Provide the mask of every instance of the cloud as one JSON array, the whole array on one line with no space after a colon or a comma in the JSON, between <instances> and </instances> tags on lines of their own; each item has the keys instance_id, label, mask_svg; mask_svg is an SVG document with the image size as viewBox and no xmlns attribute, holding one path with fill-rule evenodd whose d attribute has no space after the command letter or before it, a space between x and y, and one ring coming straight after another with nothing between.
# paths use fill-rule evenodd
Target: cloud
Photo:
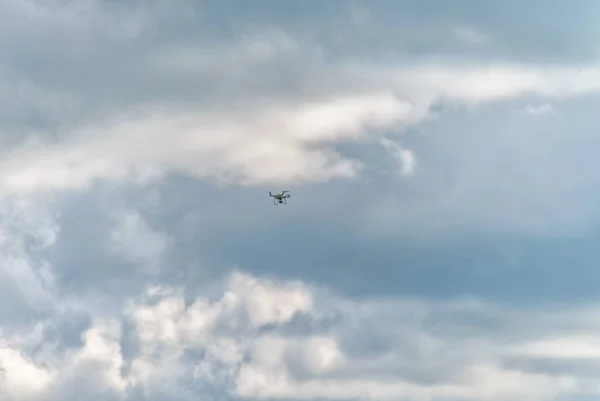
<instances>
[{"instance_id":1,"label":"cloud","mask_svg":"<svg viewBox=\"0 0 600 401\"><path fill-rule=\"evenodd\" d=\"M0 264L0 391L8 401L68 400L175 401L203 399L298 400L550 401L598 396L598 302L582 305L573 300L594 294L594 239L565 241L575 228L598 229L595 119L600 82L600 68L583 39L598 26L585 1L558 14L561 24L538 5L510 3L431 5L305 2L300 5L178 2L165 6L138 1L66 3L10 0L0 4ZM292 189L293 205L274 209L262 187ZM524 118L513 110L546 113L558 102L562 111L551 118ZM388 161L401 178L379 173ZM544 298L540 305L524 305L527 301ZM479 294L477 299L462 299L463 294Z\"/></svg>"},{"instance_id":2,"label":"cloud","mask_svg":"<svg viewBox=\"0 0 600 401\"><path fill-rule=\"evenodd\" d=\"M18 351L9 347L0 347L0 357L1 363L0 368L2 379L2 388L5 396L15 399L43 395L52 379L52 375L42 368L36 366L32 361L25 357Z\"/></svg>"},{"instance_id":3,"label":"cloud","mask_svg":"<svg viewBox=\"0 0 600 401\"><path fill-rule=\"evenodd\" d=\"M382 301L354 300L298 282L283 282L233 271L224 282L203 286L188 303L176 287L152 287L123 306L122 313L93 323L82 337L83 345L55 360L34 358L24 350L24 343L7 340L3 361L10 374L0 380L3 389L18 391L25 377L35 377L36 386L28 386L29 400L58 399L68 394L86 397L102 392L120 399L133 400L140 391L152 399L160 394L173 399L191 399L200 392L208 397L239 397L251 399L341 399L506 400L513 399L552 400L560 396L573 397L596 394L591 385L594 376L544 370L544 365L514 365L515 357L523 361L544 357L547 364L569 363L552 345L568 342L573 350L586 346L585 335L592 335L598 326L579 312L566 309L555 313L555 321L543 311L513 309L469 301L439 302L398 298ZM125 357L121 345L126 335L138 350ZM300 321L310 324L311 329L296 330ZM133 328L127 332L121 330L123 320ZM585 355L588 360L597 360L596 354ZM569 322L569 331L561 326ZM495 333L494 326L504 331Z\"/></svg>"},{"instance_id":4,"label":"cloud","mask_svg":"<svg viewBox=\"0 0 600 401\"><path fill-rule=\"evenodd\" d=\"M43 313L56 306L57 300L54 295L55 279L51 266L43 256L43 252L55 242L59 232L59 227L56 223L52 208L48 203L33 199L18 198L11 201L3 201L0 207L0 214L2 218L0 244L0 257L2 264L0 271L0 285L3 289L5 299L7 323L14 319L19 320L24 319L28 312L34 314Z\"/></svg>"},{"instance_id":5,"label":"cloud","mask_svg":"<svg viewBox=\"0 0 600 401\"><path fill-rule=\"evenodd\" d=\"M126 211L119 216L117 225L111 233L109 241L109 248L113 251L123 255L131 261L135 263L139 263L148 268L153 269L161 262L164 254L167 250L169 245L169 239L167 235L153 230L138 212L134 211Z\"/></svg>"},{"instance_id":6,"label":"cloud","mask_svg":"<svg viewBox=\"0 0 600 401\"><path fill-rule=\"evenodd\" d=\"M546 115L550 114L554 112L554 109L551 104L541 104L543 105L535 106L531 105L527 106L525 112L533 116L537 116Z\"/></svg>"},{"instance_id":7,"label":"cloud","mask_svg":"<svg viewBox=\"0 0 600 401\"><path fill-rule=\"evenodd\" d=\"M406 176L414 174L415 170L417 166L417 161L415 156L412 150L406 149L401 145L390 140L385 138L380 140L384 147L392 156L398 165L400 169L401 174Z\"/></svg>"},{"instance_id":8,"label":"cloud","mask_svg":"<svg viewBox=\"0 0 600 401\"><path fill-rule=\"evenodd\" d=\"M346 56L334 57L336 51L305 31L273 25L239 31L231 39L209 39L192 43L174 36L172 23L185 23L196 14L178 8L162 15L154 8L142 9L135 3L119 6L90 1L76 7L30 3L30 8L11 3L7 10L18 19L39 21L36 30L21 39L33 46L42 35L64 35L81 32L63 47L53 47L45 59L56 60L56 55L75 54L73 65L46 72L21 68L22 58L6 66L8 84L18 76L28 90L9 89L4 96L9 105L15 90L26 96L23 103L12 104L11 115L26 118L33 104L43 103L54 109L38 108L43 119L49 119L57 133L56 140L44 139L6 146L0 168L2 187L8 193L28 193L32 191L85 189L97 182L150 183L174 173L225 183L247 185L284 185L354 178L362 173L364 160L343 156L338 148L342 143L367 140L385 130L399 132L430 117L432 107L441 102L474 105L533 94L558 98L599 92L600 74L594 64L583 68L526 65L511 61L487 63L395 57L384 63ZM118 69L91 69L93 77L83 82L64 72L69 68L87 69L99 55L124 58ZM167 36L154 46L146 46L145 37L162 32ZM21 137L39 129L30 127ZM88 24L73 16L82 14Z\"/></svg>"},{"instance_id":9,"label":"cloud","mask_svg":"<svg viewBox=\"0 0 600 401\"><path fill-rule=\"evenodd\" d=\"M27 193L46 189L57 190L84 189L98 180L120 182L147 183L171 173L184 173L195 177L245 185L283 184L357 177L361 169L361 161L342 157L333 146L339 142L369 138L373 132L384 130L400 130L427 117L430 107L440 99L472 105L532 93L561 97L598 91L600 75L594 68L578 72L567 69L551 70L524 69L516 67L449 67L423 66L398 68L379 72L372 69L350 74L346 80L372 78L382 86L373 85L370 89L356 89L354 94L333 93L304 101L295 106L275 106L273 102L261 103L236 110L213 110L206 112L180 107L176 110L165 106L144 111L139 117L116 116L108 122L80 127L56 144L31 144L9 150L0 164L3 190L10 192ZM337 74L334 67L328 72L333 76Z\"/></svg>"},{"instance_id":10,"label":"cloud","mask_svg":"<svg viewBox=\"0 0 600 401\"><path fill-rule=\"evenodd\" d=\"M357 163L342 158L332 150L315 148L315 144L358 135L365 125L384 126L402 117L404 106L390 95L376 95L344 99L328 104L309 104L297 111L288 110L250 111L248 116L230 116L184 114L176 115L167 113L163 119L159 114L132 121L126 120L104 129L92 128L90 133L84 134L85 142L75 140L55 146L34 146L16 150L0 168L5 178L6 190L26 193L34 190L87 188L95 179L145 182L169 172L187 173L200 178L213 178L251 184L277 183L289 181L324 180L336 177L353 177L356 173Z\"/></svg>"},{"instance_id":11,"label":"cloud","mask_svg":"<svg viewBox=\"0 0 600 401\"><path fill-rule=\"evenodd\" d=\"M594 395L594 354L582 361L576 350L591 348L589 339L597 330L595 309L529 310L469 301L436 301L396 297L386 300L353 299L304 282L269 279L238 271L225 275L223 282L214 282L143 285L147 289L140 294L133 291L139 286L129 283L128 303L104 286L93 303L89 293L77 296L58 284L47 290L54 301L46 305L47 318L18 324L1 332L4 347L0 353L6 374L0 378L0 389L12 400L60 400L72 398L129 400L166 398L176 400L192 400L200 394L212 397L263 399L414 399L482 400L537 399L553 400L560 396ZM148 260L136 241L147 237L149 247L157 237L139 211L126 210L117 226L124 259L137 255L142 262ZM47 248L59 230L50 210L30 203L12 224L22 232L38 233L39 243ZM91 322L74 329L81 341L63 348L66 336L44 336L64 313L66 319L73 310L89 314ZM552 345L570 343L570 355L548 352ZM168 265L163 268L171 275L181 272L181 266ZM60 266L49 266L54 275L61 274ZM26 392L19 387L32 381ZM3 319L2 329L9 327Z\"/></svg>"}]
</instances>

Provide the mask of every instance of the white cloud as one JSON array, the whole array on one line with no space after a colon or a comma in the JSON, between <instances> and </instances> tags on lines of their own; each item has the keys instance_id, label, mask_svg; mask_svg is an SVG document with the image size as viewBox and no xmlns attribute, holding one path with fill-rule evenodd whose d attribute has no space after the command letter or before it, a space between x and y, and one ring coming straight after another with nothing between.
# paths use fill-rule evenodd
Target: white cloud
<instances>
[{"instance_id":1,"label":"white cloud","mask_svg":"<svg viewBox=\"0 0 600 401\"><path fill-rule=\"evenodd\" d=\"M119 216L117 225L113 230L110 236L109 243L109 247L113 251L121 254L134 263L139 263L150 269L154 269L158 267L164 255L168 248L170 240L166 234L153 230L138 212L134 211L125 211Z\"/></svg>"},{"instance_id":2,"label":"white cloud","mask_svg":"<svg viewBox=\"0 0 600 401\"><path fill-rule=\"evenodd\" d=\"M384 399L505 400L515 399L550 400L559 395L576 394L585 381L569 374L550 375L543 372L512 369L503 365L503 358L514 357L516 347L506 350L503 339L487 338L469 331L468 324L460 329L451 321L447 327L440 320L435 331L430 331L425 322L443 314L447 320L452 314L471 313L492 316L493 308L488 306L473 308L459 302L436 305L395 300L384 304L351 301L341 298L319 295L314 288L304 287L305 296L321 300L308 309L298 306L294 298L283 298L285 283L267 282L237 272L229 280L222 297L202 314L195 314L196 304L210 305L198 298L185 312L182 302L156 322L163 327L171 327L169 336L148 336L156 331L138 323L138 334L149 344L168 346L170 350L190 347L203 350L207 354L195 369L197 379L210 380L213 386L217 377L223 390L249 399ZM253 286L273 288L269 293L257 292L245 301L247 317L251 317L253 299L305 313L309 319L318 319L335 311L343 314L323 333L304 332L290 335L283 332L257 330L273 320L256 321L233 318L232 310L223 307L227 299L238 299L247 291L234 284L240 280ZM365 334L381 339L378 333L386 333L386 340L379 351L371 352L360 349L360 342L349 347L347 342ZM169 326L171 321L191 322L197 319L203 330L193 335L182 325ZM413 378L418 371L430 378L424 382ZM529 321L544 322L544 316L532 314ZM536 333L541 338L553 338L554 332ZM214 323L221 319L227 323L228 330ZM453 335L457 329L464 334L458 338ZM152 310L164 310L160 302ZM513 316L504 311L507 323ZM530 357L531 353L521 352L519 356ZM575 330L583 330L580 321ZM155 375L167 374L163 369ZM213 324L206 325L207 316ZM278 322L290 322L289 317Z\"/></svg>"},{"instance_id":3,"label":"white cloud","mask_svg":"<svg viewBox=\"0 0 600 401\"><path fill-rule=\"evenodd\" d=\"M224 324L235 332L247 326L251 329L257 329L268 324L278 324L288 322L295 313L309 311L312 305L311 293L298 283L277 284L264 280L259 280L246 274L232 273L228 280L226 290L218 302L212 303L200 298L190 305L186 305L178 291L152 291L149 295L164 294L153 306L136 306L135 304L130 307L132 319L137 324L142 345L154 346L159 343L177 347L183 343L197 343L207 345L213 338L215 325Z\"/></svg>"},{"instance_id":4,"label":"white cloud","mask_svg":"<svg viewBox=\"0 0 600 401\"><path fill-rule=\"evenodd\" d=\"M354 177L361 172L361 161L345 158L337 153L332 146L342 141L350 141L367 137L380 130L396 130L420 121L428 115L429 108L438 98L473 104L512 97L527 93L540 93L550 96L563 96L600 90L600 74L594 69L579 71L566 69L553 70L512 67L454 67L424 66L401 68L383 71L364 70L354 78L362 80L373 77L372 89L357 91L353 94L333 94L303 101L295 106L262 102L230 110L211 110L207 112L179 107L177 111L168 107L153 108L137 117L116 117L107 123L80 127L59 143L52 145L30 145L8 151L0 164L1 185L5 191L28 192L48 189L59 190L86 188L97 180L147 182L169 173L184 173L197 177L247 185L280 184ZM328 73L336 75L335 68Z\"/></svg>"},{"instance_id":5,"label":"white cloud","mask_svg":"<svg viewBox=\"0 0 600 401\"><path fill-rule=\"evenodd\" d=\"M22 297L20 301L37 311L44 311L53 306L57 301L54 294L55 288L55 279L50 264L39 254L54 243L59 232L59 228L53 215L52 207L39 199L9 198L0 203L0 217L3 221L0 225L0 284L4 289L7 303L11 301L7 295L14 291Z\"/></svg>"},{"instance_id":6,"label":"white cloud","mask_svg":"<svg viewBox=\"0 0 600 401\"><path fill-rule=\"evenodd\" d=\"M126 304L107 288L76 296L70 293L71 277L46 261L44 253L55 242L60 231L51 207L35 197L0 202L0 287L3 296L0 326L0 391L8 401L129 400L169 397L192 400L206 394L254 399L342 399L475 401L552 400L559 396L599 395L588 362L599 363L596 320L572 310L561 315L455 302L354 300L324 292L301 282L280 282L238 272L228 275L224 283L174 288L160 283ZM513 64L493 65L442 60L437 62L371 62L332 58L325 48L304 37L271 29L228 42L180 45L178 40L147 46L144 35L156 28L172 7L137 14L88 1L70 9L34 2L11 1L0 4L0 31L17 35L20 49L33 49L40 38L51 38L37 60L24 62L28 74L7 65L0 77L0 97L11 100L1 112L28 120L35 113L48 114L62 122L56 138L4 146L0 166L0 187L4 195L87 189L99 180L122 184L151 182L173 173L249 186L320 181L355 177L362 172L362 162L337 152L340 144L370 140L428 119L431 106L441 101L470 106L532 94L558 98L600 91L600 71L596 68L549 68ZM120 213L108 242L117 255L145 266L162 262L171 242L165 232L154 228L133 208ZM92 323L78 338L83 344L66 347L63 339L46 335L57 324L55 315L74 309L91 314ZM68 60L77 69L96 58L116 60L115 54L132 56L80 83L71 83L64 65L39 62L47 51L53 60ZM394 138L382 141L405 176L415 174L418 156ZM487 40L475 32L456 30L456 35L475 44ZM369 24L369 12L355 8L355 24ZM468 321L493 320L493 329ZM44 65L44 73L33 74L31 65ZM30 31L20 28L23 20L34 22ZM127 46L138 41L144 45L134 51ZM114 281L108 268L98 274ZM387 222L391 221L389 209L381 209ZM516 317L526 313L525 328ZM174 276L182 272L172 265Z\"/></svg>"},{"instance_id":7,"label":"white cloud","mask_svg":"<svg viewBox=\"0 0 600 401\"><path fill-rule=\"evenodd\" d=\"M184 175L225 184L252 186L278 186L356 178L365 172L362 155L347 156L345 144L378 138L383 131L390 139L411 124L419 124L431 116L431 106L452 104L474 106L534 94L548 102L558 98L599 92L600 74L596 63L581 65L523 64L516 61L488 62L435 55L405 57L373 50L374 57L360 57L350 48L331 45L329 34L346 23L338 21L314 31L280 24L247 25L233 29L229 37L204 35L204 25L193 23L203 33L193 30L190 21L207 21L189 5L162 10L139 8L139 1L118 6L91 0L71 9L63 4L48 5L13 2L1 6L7 19L36 22L31 31L21 30L19 24L1 24L19 39L3 60L0 89L12 118L18 115L13 139L5 138L0 165L0 193L82 190L102 181L123 185L158 182L168 174ZM423 184L461 182L457 190L442 198L456 204L439 206L438 215L456 215L461 224L471 219L480 222L495 213L474 206L495 189L469 171L438 171L427 177L428 166L441 165L427 156L433 141L420 150L405 149L396 154L408 176L418 160ZM453 160L460 152L467 170L475 172L482 162L474 151L449 147L441 156ZM498 218L504 225L529 224L528 210L507 219L504 197L498 197ZM583 208L564 203L539 219L561 221L566 213ZM438 139L459 142L468 132L442 132ZM36 126L35 136L45 139L15 145L33 129L28 124ZM382 11L356 4L349 9L374 15ZM51 140L43 124L30 123L39 118L54 125ZM417 213L408 212L418 217L417 226L434 214L427 210ZM515 210L541 199L517 199ZM71 38L51 45L42 38ZM557 187L543 198L558 199ZM85 79L72 71L91 71ZM184 32L199 40L181 40ZM43 46L44 52L22 51ZM456 32L464 35L469 30L458 26ZM422 201L423 209L438 207ZM347 6L341 20L350 19ZM519 189L502 191L508 197ZM516 163L514 169L532 170ZM584 174L574 174L573 180L581 180ZM126 26L136 26L131 35ZM480 137L490 136L484 128ZM369 37L383 33L377 29ZM487 30L484 24L472 24Z\"/></svg>"},{"instance_id":8,"label":"white cloud","mask_svg":"<svg viewBox=\"0 0 600 401\"><path fill-rule=\"evenodd\" d=\"M250 399L362 399L385 400L406 399L462 401L554 400L559 396L597 395L592 372L585 373L585 361L600 362L594 334L598 329L597 308L555 311L510 309L478 302L452 301L437 302L394 298L385 301L353 300L298 282L283 282L234 271L221 283L205 283L189 292L163 285L148 288L147 292L123 305L121 314L102 313L82 335L83 346L60 353L49 338L39 335L46 326L54 324L52 319L14 330L0 333L1 388L9 401L59 400L74 394L80 397L92 397L101 394L123 400L135 400L135 393L192 399L203 392L225 396L238 396ZM133 328L127 336L122 329L122 318ZM122 348L127 342L135 344L133 353ZM569 363L583 364L575 371ZM480 325L483 317L491 326ZM20 388L27 382L27 392Z\"/></svg>"},{"instance_id":9,"label":"white cloud","mask_svg":"<svg viewBox=\"0 0 600 401\"><path fill-rule=\"evenodd\" d=\"M517 351L524 355L552 359L589 359L596 360L600 358L600 341L594 337L578 337L574 336L571 338L556 338L551 340L541 341L534 341L530 343L522 345Z\"/></svg>"},{"instance_id":10,"label":"white cloud","mask_svg":"<svg viewBox=\"0 0 600 401\"><path fill-rule=\"evenodd\" d=\"M0 176L4 176L4 190L26 192L48 189L70 189L85 188L98 179L121 181L130 180L146 182L168 172L180 172L203 178L213 178L250 184L328 179L354 176L359 166L356 161L345 159L330 149L315 147L320 143L357 137L368 127L384 127L402 119L406 112L406 105L386 93L337 99L330 102L303 105L299 108L272 108L245 112L240 115L228 114L159 113L141 119L118 122L106 128L93 127L77 134L85 139L75 139L53 146L32 145L15 151L0 164Z\"/></svg>"},{"instance_id":11,"label":"white cloud","mask_svg":"<svg viewBox=\"0 0 600 401\"><path fill-rule=\"evenodd\" d=\"M30 112L33 104L62 123L58 141L6 147L0 165L0 185L5 192L29 193L33 191L83 189L99 181L148 183L172 173L244 185L288 184L357 177L362 171L362 161L346 157L335 150L340 143L362 140L385 131L397 131L428 118L431 106L441 100L470 105L511 98L530 93L559 97L600 91L600 72L596 66L564 68L452 61L389 61L381 63L342 57L332 59L327 48L312 35L268 26L242 33L229 40L205 40L191 44L168 39L155 46L135 48L136 53L118 69L104 69L83 85L58 72L36 86L16 69L7 68L5 97L15 116ZM69 36L73 42L52 51L77 54L76 62L83 68L88 57L105 52L123 55L121 46L128 46L169 24L195 15L185 7L162 14L153 8L141 9L135 5L111 6L91 0L75 7L11 2L6 11L16 19L37 21L35 33L22 39L35 44L40 35ZM454 33L463 39L481 41L483 34L458 26ZM403 165L408 166L416 156L405 150ZM23 82L29 89L23 91L12 88L13 82ZM10 102L16 92L23 94L23 102ZM45 110L61 103L66 110ZM149 92L148 98L131 94ZM110 95L104 90L111 85Z\"/></svg>"},{"instance_id":12,"label":"white cloud","mask_svg":"<svg viewBox=\"0 0 600 401\"><path fill-rule=\"evenodd\" d=\"M47 355L41 358L37 355L29 357L26 349L8 338L4 347L0 347L0 365L2 369L0 376L0 390L7 401L27 400L27 401L68 399L82 395L87 398L100 393L109 398L111 394L124 395L126 383L121 376L122 355L118 341L119 333L115 326L116 321L111 322L99 322L83 334L84 346L62 355ZM43 340L26 345L45 346Z\"/></svg>"},{"instance_id":13,"label":"white cloud","mask_svg":"<svg viewBox=\"0 0 600 401\"><path fill-rule=\"evenodd\" d=\"M44 397L49 385L53 379L52 373L47 371L41 367L36 366L36 364L16 349L3 344L0 347L0 389L3 393L3 397L7 397L11 400L24 399L33 399L33 397Z\"/></svg>"},{"instance_id":14,"label":"white cloud","mask_svg":"<svg viewBox=\"0 0 600 401\"><path fill-rule=\"evenodd\" d=\"M0 385L17 387L24 368L38 378L31 400L51 399L54 394L64 394L65 386L76 386L79 395L93 394L101 387L128 400L127 392L138 387L149 396L159 394L186 399L186 395L209 390L222 395L235 395L251 399L360 399L391 400L395 399L505 401L516 398L530 400L552 400L559 395L575 397L590 389L590 378L567 372L549 373L539 369L509 367L514 358L530 359L542 352L549 362L564 361L564 357L543 344L568 344L571 349L586 349L585 335L598 329L576 313L564 312L556 314L559 320L569 317L571 335L565 339L564 333L550 330L543 312L498 309L492 306L455 302L436 303L396 299L384 302L354 301L325 293L300 283L276 282L234 272L221 288L220 296L215 298L199 291L192 303L186 303L180 291L166 287L152 290L126 307L124 314L134 326L134 338L139 344L139 351L125 359L119 344L124 333L118 329L120 316L113 316L111 321L98 321L84 334L84 348L62 355L62 359L44 365L18 357L19 349L16 343L7 352L15 362L4 366L8 371ZM293 331L293 317L297 312L313 323L329 321L320 331ZM474 323L483 316L496 322L506 333L496 333ZM90 388L78 388L74 378L92 374L94 382L85 381ZM525 326L514 325L515 317L526 313ZM507 347L504 335L517 340ZM459 316L473 316L473 320L453 320ZM599 360L595 354L584 356L589 360ZM530 331L530 324L537 324L540 330ZM378 343L376 350L368 347L374 341ZM123 372L126 363L131 367Z\"/></svg>"},{"instance_id":15,"label":"white cloud","mask_svg":"<svg viewBox=\"0 0 600 401\"><path fill-rule=\"evenodd\" d=\"M397 143L386 138L382 138L380 141L384 148L389 152L396 162L398 164L401 174L406 176L413 175L417 167L418 163L415 156L413 151L409 149L404 148L401 144Z\"/></svg>"},{"instance_id":16,"label":"white cloud","mask_svg":"<svg viewBox=\"0 0 600 401\"><path fill-rule=\"evenodd\" d=\"M127 383L121 376L121 371L123 359L119 342L120 336L120 331L118 323L114 321L95 322L95 325L83 334L84 346L80 349L68 355L67 363L62 366L54 366L55 374L67 387L71 380L83 380L100 391L104 386L111 391L121 393L125 390Z\"/></svg>"}]
</instances>

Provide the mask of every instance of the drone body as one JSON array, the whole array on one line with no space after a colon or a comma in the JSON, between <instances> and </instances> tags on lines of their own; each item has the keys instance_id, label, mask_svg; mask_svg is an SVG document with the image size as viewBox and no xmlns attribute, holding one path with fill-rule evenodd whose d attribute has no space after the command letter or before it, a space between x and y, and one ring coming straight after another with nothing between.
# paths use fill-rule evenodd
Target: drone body
<instances>
[{"instance_id":1,"label":"drone body","mask_svg":"<svg viewBox=\"0 0 600 401\"><path fill-rule=\"evenodd\" d=\"M291 197L289 193L289 191L282 191L282 192L278 194L274 194L270 192L269 191L269 196L273 197L273 201L274 205L278 206L280 204L287 204L286 200Z\"/></svg>"}]
</instances>

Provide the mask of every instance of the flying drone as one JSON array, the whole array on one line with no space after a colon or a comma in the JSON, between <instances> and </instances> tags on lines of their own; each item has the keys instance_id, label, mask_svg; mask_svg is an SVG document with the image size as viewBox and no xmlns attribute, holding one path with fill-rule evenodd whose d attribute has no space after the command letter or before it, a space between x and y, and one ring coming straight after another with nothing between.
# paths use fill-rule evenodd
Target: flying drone
<instances>
[{"instance_id":1,"label":"flying drone","mask_svg":"<svg viewBox=\"0 0 600 401\"><path fill-rule=\"evenodd\" d=\"M269 191L269 196L273 197L273 201L274 205L278 206L280 204L286 204L286 200L291 197L291 196L288 191L282 191L282 192L278 194L274 194L270 192Z\"/></svg>"}]
</instances>

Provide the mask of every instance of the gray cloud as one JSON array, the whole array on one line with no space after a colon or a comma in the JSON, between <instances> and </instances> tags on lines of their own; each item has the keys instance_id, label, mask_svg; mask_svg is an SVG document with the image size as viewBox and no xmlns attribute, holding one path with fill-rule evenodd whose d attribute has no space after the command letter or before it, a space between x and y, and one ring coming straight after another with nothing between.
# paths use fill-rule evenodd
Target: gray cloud
<instances>
[{"instance_id":1,"label":"gray cloud","mask_svg":"<svg viewBox=\"0 0 600 401\"><path fill-rule=\"evenodd\" d=\"M228 1L209 3L73 2L8 1L0 4L0 191L0 391L10 401L95 399L110 400L281 399L486 401L583 399L597 395L593 375L598 366L596 276L598 197L595 123L600 79L596 56L597 11L589 0L568 7L551 1L480 3L425 1L250 3ZM289 206L274 208L265 192L279 188L293 191Z\"/></svg>"}]
</instances>

